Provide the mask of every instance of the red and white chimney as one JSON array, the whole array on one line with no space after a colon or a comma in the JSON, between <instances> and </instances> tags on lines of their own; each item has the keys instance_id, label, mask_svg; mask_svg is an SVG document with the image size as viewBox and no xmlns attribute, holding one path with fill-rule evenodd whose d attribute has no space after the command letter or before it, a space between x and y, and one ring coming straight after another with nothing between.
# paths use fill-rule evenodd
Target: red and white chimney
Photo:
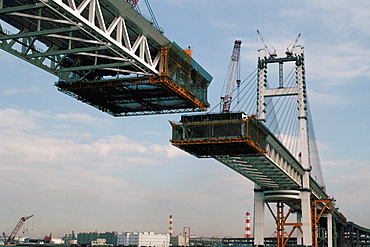
<instances>
[{"instance_id":1,"label":"red and white chimney","mask_svg":"<svg viewBox=\"0 0 370 247\"><path fill-rule=\"evenodd\" d=\"M245 233L245 238L252 238L250 223L250 214L248 211L246 214L246 218Z\"/></svg>"},{"instance_id":2,"label":"red and white chimney","mask_svg":"<svg viewBox=\"0 0 370 247\"><path fill-rule=\"evenodd\" d=\"M168 232L171 238L172 234L172 215L170 215L169 220L169 227Z\"/></svg>"}]
</instances>

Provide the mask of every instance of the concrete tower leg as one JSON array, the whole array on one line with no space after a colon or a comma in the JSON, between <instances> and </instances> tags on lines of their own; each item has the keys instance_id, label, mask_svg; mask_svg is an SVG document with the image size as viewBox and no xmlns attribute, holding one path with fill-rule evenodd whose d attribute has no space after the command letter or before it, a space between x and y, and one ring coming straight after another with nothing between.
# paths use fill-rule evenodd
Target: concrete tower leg
<instances>
[{"instance_id":1,"label":"concrete tower leg","mask_svg":"<svg viewBox=\"0 0 370 247\"><path fill-rule=\"evenodd\" d=\"M307 191L301 191L300 195L301 199L302 219L302 224L301 228L303 232L303 245L306 246L312 246L312 228L311 207L311 203L310 198L311 192Z\"/></svg>"},{"instance_id":2,"label":"concrete tower leg","mask_svg":"<svg viewBox=\"0 0 370 247\"><path fill-rule=\"evenodd\" d=\"M302 239L303 235L302 235L301 231L297 231L297 245L302 245ZM299 212L297 215L297 223L302 223L302 216Z\"/></svg>"},{"instance_id":3,"label":"concrete tower leg","mask_svg":"<svg viewBox=\"0 0 370 247\"><path fill-rule=\"evenodd\" d=\"M327 235L328 247L333 247L333 225L332 214L328 214L326 215L327 221Z\"/></svg>"},{"instance_id":4,"label":"concrete tower leg","mask_svg":"<svg viewBox=\"0 0 370 247\"><path fill-rule=\"evenodd\" d=\"M256 189L255 193L254 204L254 245L257 246L264 246L264 219L265 211L264 213L265 208L264 199L264 193L261 191L257 191Z\"/></svg>"}]
</instances>

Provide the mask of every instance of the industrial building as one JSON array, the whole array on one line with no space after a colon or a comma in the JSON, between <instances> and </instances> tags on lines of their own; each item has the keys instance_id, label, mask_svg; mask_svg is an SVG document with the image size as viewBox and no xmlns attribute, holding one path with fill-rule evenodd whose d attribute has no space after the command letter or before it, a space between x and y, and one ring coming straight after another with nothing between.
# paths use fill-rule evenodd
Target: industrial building
<instances>
[{"instance_id":1,"label":"industrial building","mask_svg":"<svg viewBox=\"0 0 370 247\"><path fill-rule=\"evenodd\" d=\"M78 233L77 238L77 243L80 245L93 245L91 244L99 239L105 239L106 241L105 243L108 245L116 245L117 243L117 237L118 233L116 232L103 232L105 233L91 232L88 233L86 232L82 233Z\"/></svg>"},{"instance_id":2,"label":"industrial building","mask_svg":"<svg viewBox=\"0 0 370 247\"><path fill-rule=\"evenodd\" d=\"M142 246L161 247L168 247L170 244L170 235L168 234L157 234L153 232L126 232L128 233L118 234L117 237L117 246Z\"/></svg>"},{"instance_id":3,"label":"industrial building","mask_svg":"<svg viewBox=\"0 0 370 247\"><path fill-rule=\"evenodd\" d=\"M189 241L190 239L185 237L181 235L177 235L179 236L171 236L170 239L170 246L189 246Z\"/></svg>"}]
</instances>

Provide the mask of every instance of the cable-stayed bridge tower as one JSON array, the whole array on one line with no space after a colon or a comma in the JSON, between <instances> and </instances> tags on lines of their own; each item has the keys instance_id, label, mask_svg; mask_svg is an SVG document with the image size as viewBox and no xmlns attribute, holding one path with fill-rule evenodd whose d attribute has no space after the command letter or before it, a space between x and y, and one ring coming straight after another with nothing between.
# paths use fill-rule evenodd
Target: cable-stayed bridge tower
<instances>
[{"instance_id":1,"label":"cable-stayed bridge tower","mask_svg":"<svg viewBox=\"0 0 370 247\"><path fill-rule=\"evenodd\" d=\"M269 200L271 202L275 201L278 203L276 216L277 228L277 236L280 241L284 242L284 218L282 206L286 199L295 199L298 197L300 201L300 210L298 217L300 218L294 227L300 229L299 233L303 234L303 244L308 246L312 245L312 221L311 208L310 169L311 171L308 132L307 99L304 64L304 56L302 47L297 46L295 55L290 54L283 58L278 58L274 56L268 56L266 49L260 50L258 62L258 102L257 119L265 123L266 119L265 116L266 112L267 98L272 97L281 97L298 96L297 102L300 137L300 164L302 169L301 174L299 190L281 190L271 198L265 194L263 186L256 185L255 196L255 241L262 246L264 237L262 228L264 225L263 220L265 200ZM296 70L296 86L288 88L284 87L283 74L283 65L288 62L294 62ZM278 63L279 67L279 80L278 87L274 88L267 88L267 76L268 64Z\"/></svg>"},{"instance_id":2,"label":"cable-stayed bridge tower","mask_svg":"<svg viewBox=\"0 0 370 247\"><path fill-rule=\"evenodd\" d=\"M55 84L58 90L114 116L124 116L158 114L200 111L206 110L209 105L207 101L207 90L212 78L199 64L175 43L167 39L160 30L144 17L125 0L0 0L0 48L57 76L59 80Z\"/></svg>"}]
</instances>

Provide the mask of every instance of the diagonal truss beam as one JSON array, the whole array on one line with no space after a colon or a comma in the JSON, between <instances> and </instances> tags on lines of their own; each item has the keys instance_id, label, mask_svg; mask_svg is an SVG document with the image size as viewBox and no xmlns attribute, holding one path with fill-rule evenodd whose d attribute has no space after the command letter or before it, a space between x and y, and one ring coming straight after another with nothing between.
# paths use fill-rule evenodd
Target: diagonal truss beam
<instances>
[{"instance_id":1,"label":"diagonal truss beam","mask_svg":"<svg viewBox=\"0 0 370 247\"><path fill-rule=\"evenodd\" d=\"M67 68L59 69L60 72L67 72L83 70L91 70L105 68L111 68L123 66L127 65L127 63L113 63L111 64L99 64L87 66L79 66Z\"/></svg>"},{"instance_id":2,"label":"diagonal truss beam","mask_svg":"<svg viewBox=\"0 0 370 247\"><path fill-rule=\"evenodd\" d=\"M56 7L63 8L65 11L65 18L71 19L74 21L82 22L88 29L92 29L103 37L107 41L117 46L136 61L144 65L146 70L153 73L158 73L158 69L154 68L158 65L160 54L158 50L153 58L151 54L147 38L144 34L136 35L129 35L133 32L128 30L126 22L128 21L121 16L116 16L111 22L107 23L102 6L99 0L84 0L78 5L75 0L69 0L67 5L60 0L52 0L45 3L48 7L56 11ZM88 16L84 16L82 12L88 10ZM116 34L115 36L111 36L114 30ZM132 45L130 40L136 40ZM120 5L128 4L128 3L120 3Z\"/></svg>"},{"instance_id":3,"label":"diagonal truss beam","mask_svg":"<svg viewBox=\"0 0 370 247\"><path fill-rule=\"evenodd\" d=\"M30 10L34 9L41 8L45 7L45 4L41 3L37 3L35 4L30 4L24 5L13 7L2 8L2 6L0 6L0 14L14 13L15 12L19 11ZM0 3L1 3L5 0L1 0Z\"/></svg>"},{"instance_id":4,"label":"diagonal truss beam","mask_svg":"<svg viewBox=\"0 0 370 247\"><path fill-rule=\"evenodd\" d=\"M67 28L62 28L46 30L41 31L29 32L21 32L17 34L10 35L6 35L0 36L0 40L7 40L25 38L39 36L51 34L61 33L65 32L69 32L78 30L78 28L76 27L69 27Z\"/></svg>"},{"instance_id":5,"label":"diagonal truss beam","mask_svg":"<svg viewBox=\"0 0 370 247\"><path fill-rule=\"evenodd\" d=\"M61 55L77 53L79 54L87 52L97 51L109 49L105 46L90 46L92 47L79 48L64 50L52 50L41 53L35 54L30 54L26 55L27 58L31 58L38 57Z\"/></svg>"},{"instance_id":6,"label":"diagonal truss beam","mask_svg":"<svg viewBox=\"0 0 370 247\"><path fill-rule=\"evenodd\" d=\"M106 75L114 76L139 75L154 76L159 75L159 63L161 56L160 48L172 44L167 38L125 1L115 0L85 0L81 1L73 0L21 0L17 1L9 0L0 0L0 18L11 25L15 24L15 28L20 31L13 33L0 26L0 48L5 50L71 83L86 80L91 68L97 68L102 71L99 79L96 75L92 78L101 80ZM111 67L115 61L124 61L128 63L115 64L121 66ZM69 59L73 65L62 62ZM65 72L80 71L71 75ZM90 49L90 47L98 47L98 49ZM99 66L106 63L106 66ZM47 49L43 48L46 44Z\"/></svg>"}]
</instances>

